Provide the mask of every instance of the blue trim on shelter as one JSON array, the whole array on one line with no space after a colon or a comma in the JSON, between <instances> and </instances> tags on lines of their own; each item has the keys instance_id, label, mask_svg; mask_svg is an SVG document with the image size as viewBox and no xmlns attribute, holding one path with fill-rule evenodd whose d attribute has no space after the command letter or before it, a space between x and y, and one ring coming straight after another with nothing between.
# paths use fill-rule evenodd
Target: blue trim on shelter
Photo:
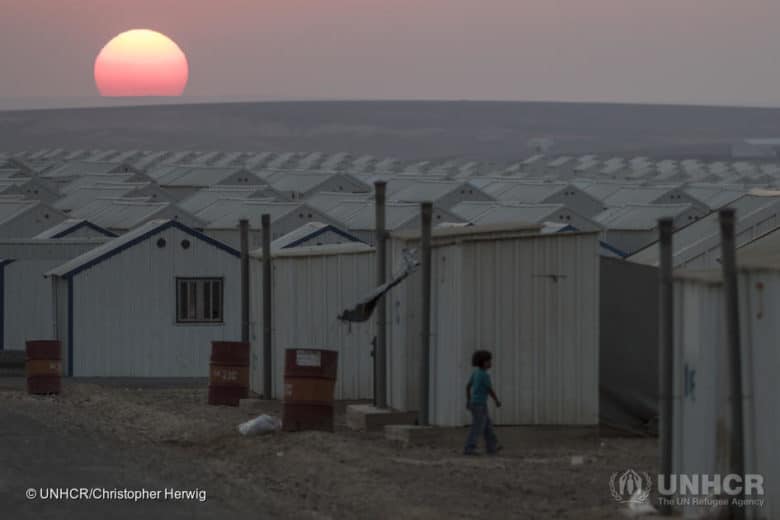
<instances>
[{"instance_id":1,"label":"blue trim on shelter","mask_svg":"<svg viewBox=\"0 0 780 520\"><path fill-rule=\"evenodd\" d=\"M284 247L283 249L296 247L305 242L329 231L331 231L353 242L365 243L365 242L354 236L342 230L335 226L329 224L322 227L314 232L291 243Z\"/></svg>"},{"instance_id":2,"label":"blue trim on shelter","mask_svg":"<svg viewBox=\"0 0 780 520\"><path fill-rule=\"evenodd\" d=\"M5 267L15 261L12 259L0 260L0 351L4 351L4 338L5 328L4 330L5 316L4 312L5 310Z\"/></svg>"},{"instance_id":3,"label":"blue trim on shelter","mask_svg":"<svg viewBox=\"0 0 780 520\"><path fill-rule=\"evenodd\" d=\"M104 254L93 259L69 272L59 275L63 278L71 278L88 269L142 242L155 235L172 227L177 229L203 241L221 250L238 258L241 256L239 251L198 231L197 231L174 220L171 220L157 227L114 249L109 250Z\"/></svg>"},{"instance_id":4,"label":"blue trim on shelter","mask_svg":"<svg viewBox=\"0 0 780 520\"><path fill-rule=\"evenodd\" d=\"M607 250L620 257L621 258L625 258L629 256L628 254L613 246L608 243L603 241L599 241L601 247Z\"/></svg>"}]
</instances>

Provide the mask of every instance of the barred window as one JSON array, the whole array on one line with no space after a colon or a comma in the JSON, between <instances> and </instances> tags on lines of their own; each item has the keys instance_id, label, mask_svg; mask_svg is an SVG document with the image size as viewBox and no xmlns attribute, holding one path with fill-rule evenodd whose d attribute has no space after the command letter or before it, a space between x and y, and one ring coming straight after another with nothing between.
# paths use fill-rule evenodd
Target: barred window
<instances>
[{"instance_id":1,"label":"barred window","mask_svg":"<svg viewBox=\"0 0 780 520\"><path fill-rule=\"evenodd\" d=\"M223 278L177 278L177 323L223 323Z\"/></svg>"}]
</instances>

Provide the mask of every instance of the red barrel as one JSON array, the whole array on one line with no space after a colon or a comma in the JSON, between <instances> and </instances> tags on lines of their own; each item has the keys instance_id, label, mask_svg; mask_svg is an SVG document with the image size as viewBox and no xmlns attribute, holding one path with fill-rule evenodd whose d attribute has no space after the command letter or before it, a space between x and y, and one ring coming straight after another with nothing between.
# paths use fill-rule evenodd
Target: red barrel
<instances>
[{"instance_id":1,"label":"red barrel","mask_svg":"<svg viewBox=\"0 0 780 520\"><path fill-rule=\"evenodd\" d=\"M284 431L317 430L334 431L334 408L333 404L338 362L338 352L329 350L301 349L287 349L285 359L283 414L282 422Z\"/></svg>"},{"instance_id":2,"label":"red barrel","mask_svg":"<svg viewBox=\"0 0 780 520\"><path fill-rule=\"evenodd\" d=\"M61 342L53 340L35 340L26 342L26 362L25 366L27 379L27 390L29 394L45 395L50 394L59 394L61 390L61 375L62 371L61 352Z\"/></svg>"},{"instance_id":3,"label":"red barrel","mask_svg":"<svg viewBox=\"0 0 780 520\"><path fill-rule=\"evenodd\" d=\"M243 342L236 342L214 341L212 345L212 351L210 361L210 374L208 392L208 404L215 405L238 406L240 399L248 397L249 385L249 372L250 344Z\"/></svg>"}]
</instances>

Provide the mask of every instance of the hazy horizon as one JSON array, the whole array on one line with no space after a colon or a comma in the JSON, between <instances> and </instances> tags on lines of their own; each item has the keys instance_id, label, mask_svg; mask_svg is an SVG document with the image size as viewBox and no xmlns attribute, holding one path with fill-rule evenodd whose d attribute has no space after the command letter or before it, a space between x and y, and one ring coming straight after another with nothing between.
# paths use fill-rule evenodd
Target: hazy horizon
<instances>
[{"instance_id":1,"label":"hazy horizon","mask_svg":"<svg viewBox=\"0 0 780 520\"><path fill-rule=\"evenodd\" d=\"M780 3L763 0L748 0L737 4L728 0L694 1L552 0L397 0L391 4L374 0L334 0L326 4L295 0L273 5L252 0L186 0L138 0L128 3L87 0L52 2L44 0L0 0L0 100L3 108L39 108L57 106L103 106L127 104L123 100L106 101L98 96L92 73L95 56L110 38L127 29L145 27L165 33L181 46L190 62L191 76L184 97L171 100L176 104L207 101L372 100L439 100L579 102L719 106L780 107L780 71L772 52L780 43L773 21L780 18Z\"/></svg>"},{"instance_id":2,"label":"hazy horizon","mask_svg":"<svg viewBox=\"0 0 780 520\"><path fill-rule=\"evenodd\" d=\"M289 151L363 154L425 160L456 156L483 161L512 161L531 153L533 141L541 138L554 142L551 153L622 155L645 155L659 157L729 159L732 146L749 138L775 138L780 136L780 109L574 103L359 101L280 102L211 103L17 111L0 112L0 151L26 150L47 148L141 150L203 149L229 151Z\"/></svg>"},{"instance_id":3,"label":"hazy horizon","mask_svg":"<svg viewBox=\"0 0 780 520\"><path fill-rule=\"evenodd\" d=\"M533 104L613 105L659 107L668 106L672 107L780 109L780 105L756 104L739 104L654 102L588 101L562 100L548 99L529 100L517 99L466 99L390 98L356 98L352 99L332 98L281 98L259 99L249 96L221 97L217 96L207 97L129 97L125 98L90 96L54 97L53 98L41 97L0 98L0 112L9 111L74 109L150 107L169 105L179 106L221 104L264 103L322 103L333 102L337 103L406 102L457 103L508 103Z\"/></svg>"}]
</instances>

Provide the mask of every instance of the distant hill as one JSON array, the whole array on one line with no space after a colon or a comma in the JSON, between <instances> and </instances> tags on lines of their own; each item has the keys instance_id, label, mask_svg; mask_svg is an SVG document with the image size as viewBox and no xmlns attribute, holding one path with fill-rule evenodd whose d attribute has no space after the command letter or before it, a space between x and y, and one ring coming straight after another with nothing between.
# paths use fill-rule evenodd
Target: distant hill
<instances>
[{"instance_id":1,"label":"distant hill","mask_svg":"<svg viewBox=\"0 0 780 520\"><path fill-rule=\"evenodd\" d=\"M311 101L305 102L267 102L37 110L0 112L0 150L7 151L48 148L147 149L151 150L184 149L239 151L314 151L393 156L405 159L437 159L455 157L486 161L505 161L530 155L529 142L553 141L551 153L637 155L671 158L727 158L733 143L750 137L780 137L780 109L564 103L489 102L332 102Z\"/></svg>"}]
</instances>

